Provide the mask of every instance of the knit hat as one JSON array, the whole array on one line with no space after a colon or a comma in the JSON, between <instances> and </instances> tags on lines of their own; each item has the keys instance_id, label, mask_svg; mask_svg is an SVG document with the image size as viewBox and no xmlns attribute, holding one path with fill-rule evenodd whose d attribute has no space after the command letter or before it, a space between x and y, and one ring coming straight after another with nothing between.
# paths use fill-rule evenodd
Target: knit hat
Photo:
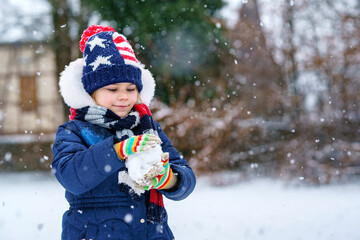
<instances>
[{"instance_id":1,"label":"knit hat","mask_svg":"<svg viewBox=\"0 0 360 240\"><path fill-rule=\"evenodd\" d=\"M59 83L61 95L62 95L66 104L72 108L79 108L95 104L90 95L98 89L111 84L126 82L132 83L136 85L140 93L140 97L145 104L149 105L154 95L155 87L155 82L151 74L136 58L133 50L131 46L124 35L118 33L111 27L105 27L96 25L92 25L84 31L80 41L80 49L83 53L84 58L82 58L70 63L61 74Z\"/></svg>"},{"instance_id":2,"label":"knit hat","mask_svg":"<svg viewBox=\"0 0 360 240\"><path fill-rule=\"evenodd\" d=\"M139 64L130 45L124 36L111 30L103 32L95 33L91 31L93 28L98 29L96 26L92 26L86 30L82 36L81 44L86 39L88 39L85 44L84 49L81 48L84 54L85 64L83 71L82 81L84 85L85 90L90 94L98 89L111 84L123 82L127 82L135 84L140 92L143 87L141 79L141 71L139 67L131 65L133 64Z\"/></svg>"}]
</instances>

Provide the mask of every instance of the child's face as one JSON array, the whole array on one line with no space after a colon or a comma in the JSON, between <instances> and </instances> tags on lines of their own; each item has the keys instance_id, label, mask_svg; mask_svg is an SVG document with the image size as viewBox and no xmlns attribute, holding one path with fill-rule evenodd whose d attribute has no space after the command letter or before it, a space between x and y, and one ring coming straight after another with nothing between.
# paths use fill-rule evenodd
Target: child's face
<instances>
[{"instance_id":1,"label":"child's face","mask_svg":"<svg viewBox=\"0 0 360 240\"><path fill-rule=\"evenodd\" d=\"M120 117L122 118L127 116L130 111L136 103L138 98L138 93L136 85L129 83L115 83L117 84L108 85L95 91L92 96L97 104L98 105L105 107L109 109Z\"/></svg>"}]
</instances>

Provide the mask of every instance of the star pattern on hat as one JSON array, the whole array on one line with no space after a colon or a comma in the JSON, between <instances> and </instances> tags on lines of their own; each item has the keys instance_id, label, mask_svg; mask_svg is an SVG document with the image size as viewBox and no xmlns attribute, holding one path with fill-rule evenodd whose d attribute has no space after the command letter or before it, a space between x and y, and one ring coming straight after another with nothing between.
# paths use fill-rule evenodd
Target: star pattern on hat
<instances>
[{"instance_id":1,"label":"star pattern on hat","mask_svg":"<svg viewBox=\"0 0 360 240\"><path fill-rule=\"evenodd\" d=\"M97 36L95 36L92 40L87 42L88 45L89 43L90 47L90 51L91 51L97 46L104 48L105 48L105 46L103 42L107 40L105 39L100 38Z\"/></svg>"},{"instance_id":2,"label":"star pattern on hat","mask_svg":"<svg viewBox=\"0 0 360 240\"><path fill-rule=\"evenodd\" d=\"M103 64L105 65L109 65L113 64L108 60L113 56L111 55L106 57L102 56L97 56L97 58L93 62L88 65L93 67L93 71L95 71L99 66L99 65Z\"/></svg>"}]
</instances>

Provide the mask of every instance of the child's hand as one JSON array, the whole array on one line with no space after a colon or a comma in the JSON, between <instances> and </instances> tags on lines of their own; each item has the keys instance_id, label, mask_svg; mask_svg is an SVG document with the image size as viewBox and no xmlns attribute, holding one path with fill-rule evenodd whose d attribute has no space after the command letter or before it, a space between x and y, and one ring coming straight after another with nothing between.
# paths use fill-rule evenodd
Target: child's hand
<instances>
[{"instance_id":1,"label":"child's hand","mask_svg":"<svg viewBox=\"0 0 360 240\"><path fill-rule=\"evenodd\" d=\"M161 144L161 141L159 137L151 134L144 134L142 135L134 136L118 143L114 145L114 147L119 158L123 160L127 159L128 157L129 156L135 153L140 152L147 151L156 146L157 145Z\"/></svg>"},{"instance_id":2,"label":"child's hand","mask_svg":"<svg viewBox=\"0 0 360 240\"><path fill-rule=\"evenodd\" d=\"M145 190L156 189L163 189L169 186L170 182L174 183L173 182L172 180L173 176L173 172L169 164L169 153L166 152L162 154L162 156L161 160L163 164L164 170L161 174L153 178L152 179L152 185L148 186L145 187Z\"/></svg>"}]
</instances>

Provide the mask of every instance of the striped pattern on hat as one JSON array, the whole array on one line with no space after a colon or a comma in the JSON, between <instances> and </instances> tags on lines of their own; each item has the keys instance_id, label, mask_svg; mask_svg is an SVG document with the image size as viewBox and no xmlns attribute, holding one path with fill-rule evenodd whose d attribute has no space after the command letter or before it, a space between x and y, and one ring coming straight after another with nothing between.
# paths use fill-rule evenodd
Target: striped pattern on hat
<instances>
[{"instance_id":1,"label":"striped pattern on hat","mask_svg":"<svg viewBox=\"0 0 360 240\"><path fill-rule=\"evenodd\" d=\"M124 59L124 60L126 64L133 64L134 62L137 64L139 64L138 60L136 58L133 50L130 44L124 35L123 35L116 32L113 35L113 40L117 48Z\"/></svg>"}]
</instances>

